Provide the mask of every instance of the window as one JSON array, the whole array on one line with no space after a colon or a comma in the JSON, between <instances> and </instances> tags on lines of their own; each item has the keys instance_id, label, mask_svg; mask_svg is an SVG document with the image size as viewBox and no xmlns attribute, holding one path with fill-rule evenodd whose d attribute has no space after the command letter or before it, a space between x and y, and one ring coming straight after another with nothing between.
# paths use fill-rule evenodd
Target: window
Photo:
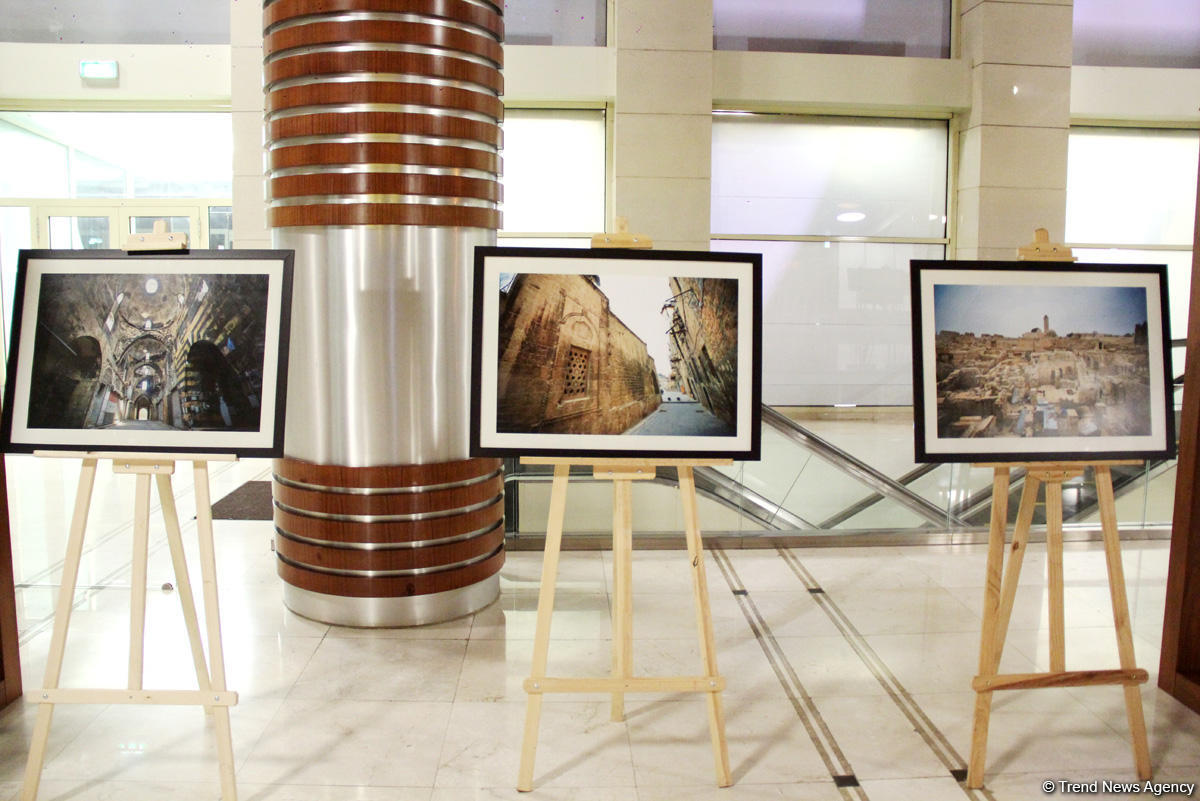
<instances>
[{"instance_id":1,"label":"window","mask_svg":"<svg viewBox=\"0 0 1200 801\"><path fill-rule=\"evenodd\" d=\"M518 3L504 3L505 39L506 44L519 45L605 46L607 40L606 31L606 0L523 0Z\"/></svg>"},{"instance_id":2,"label":"window","mask_svg":"<svg viewBox=\"0 0 1200 801\"><path fill-rule=\"evenodd\" d=\"M52 3L32 3L27 0L0 0L0 41L63 44L95 43L104 44L230 44L230 4L205 0L155 0L151 2L127 0L108 0L102 3L94 0L56 0Z\"/></svg>"},{"instance_id":3,"label":"window","mask_svg":"<svg viewBox=\"0 0 1200 801\"><path fill-rule=\"evenodd\" d=\"M1200 68L1200 0L1141 0L1135 3L1110 0L1073 0L1073 62L1078 65L1101 66Z\"/></svg>"},{"instance_id":4,"label":"window","mask_svg":"<svg viewBox=\"0 0 1200 801\"><path fill-rule=\"evenodd\" d=\"M567 400L586 396L588 388L588 367L591 353L587 350L576 346L570 346L566 361L563 399Z\"/></svg>"},{"instance_id":5,"label":"window","mask_svg":"<svg viewBox=\"0 0 1200 801\"><path fill-rule=\"evenodd\" d=\"M824 53L949 58L951 0L854 0L850 2L829 2L825 0L714 0L714 49L723 50Z\"/></svg>"},{"instance_id":6,"label":"window","mask_svg":"<svg viewBox=\"0 0 1200 801\"><path fill-rule=\"evenodd\" d=\"M604 230L605 214L605 115L599 110L514 109L505 111L504 132L504 195L502 235L521 234L525 243L550 245L559 242L541 241L529 242L529 235L559 237L574 235L586 247L591 235ZM501 244L519 244L506 238Z\"/></svg>"},{"instance_id":7,"label":"window","mask_svg":"<svg viewBox=\"0 0 1200 801\"><path fill-rule=\"evenodd\" d=\"M911 403L911 371L908 264L912 258L944 259L946 241L948 128L946 121L741 114L717 114L713 124L712 211L713 250L762 252L764 261L763 401L775 405L906 405Z\"/></svg>"},{"instance_id":8,"label":"window","mask_svg":"<svg viewBox=\"0 0 1200 801\"><path fill-rule=\"evenodd\" d=\"M1195 216L1197 161L1200 150L1200 133L1187 130L1075 127L1069 134L1066 233L1067 241L1128 245L1165 245L1190 247Z\"/></svg>"},{"instance_id":9,"label":"window","mask_svg":"<svg viewBox=\"0 0 1200 801\"><path fill-rule=\"evenodd\" d=\"M1186 337L1187 305L1190 290L1191 248L1196 208L1196 179L1200 154L1200 133L1186 130L1080 127L1072 129L1069 140L1065 237L1081 261L1120 263L1161 263L1168 264L1172 338Z\"/></svg>"},{"instance_id":10,"label":"window","mask_svg":"<svg viewBox=\"0 0 1200 801\"><path fill-rule=\"evenodd\" d=\"M51 112L0 112L0 197L109 198L134 198L229 197L232 192L232 122L230 113Z\"/></svg>"}]
</instances>

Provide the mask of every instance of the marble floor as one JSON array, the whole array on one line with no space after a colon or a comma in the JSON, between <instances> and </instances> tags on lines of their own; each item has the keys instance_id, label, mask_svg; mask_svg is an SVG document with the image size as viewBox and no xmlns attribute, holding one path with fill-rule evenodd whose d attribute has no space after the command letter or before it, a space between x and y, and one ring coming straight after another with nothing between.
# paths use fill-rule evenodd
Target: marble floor
<instances>
[{"instance_id":1,"label":"marble floor","mask_svg":"<svg viewBox=\"0 0 1200 801\"><path fill-rule=\"evenodd\" d=\"M734 786L715 788L704 702L694 696L629 696L627 722L612 723L604 696L546 696L532 794L515 792L541 562L538 552L511 552L502 572L500 600L468 618L417 629L365 630L334 627L298 617L282 607L269 522L217 521L215 534L228 683L241 697L231 716L239 798L257 801L457 801L524 798L587 801L763 801L767 799L909 801L1044 799L1044 781L1134 781L1121 690L1107 686L996 695L984 790L967 790L961 780L970 743L985 553L980 545L726 550L706 553ZM39 798L78 801L189 801L219 798L212 723L195 707L63 706L55 714ZM25 697L0 712L0 799L18 798L45 662L78 461L9 456L8 465ZM63 686L123 686L127 656L132 479L101 468L66 654ZM1155 688L1169 544L1140 539L1124 548L1136 650L1152 681L1142 687L1155 782L1200 781L1200 717ZM694 673L700 666L684 551L635 551L635 669L640 675ZM562 555L549 668L556 675L600 675L609 670L611 561L607 552L578 551ZM1096 543L1070 543L1066 557L1068 668L1117 666L1103 556ZM196 686L161 523L151 526L146 687ZM1031 546L1001 669L1018 673L1048 668L1042 546ZM213 497L270 473L265 461L212 466ZM186 542L194 539L191 472L183 462L174 481Z\"/></svg>"}]
</instances>

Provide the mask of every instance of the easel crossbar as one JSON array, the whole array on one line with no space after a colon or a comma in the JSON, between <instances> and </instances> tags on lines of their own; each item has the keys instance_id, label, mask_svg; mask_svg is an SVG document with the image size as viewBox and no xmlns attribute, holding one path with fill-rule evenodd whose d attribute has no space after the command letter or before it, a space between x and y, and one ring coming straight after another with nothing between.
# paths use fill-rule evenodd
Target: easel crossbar
<instances>
[{"instance_id":1,"label":"easel crossbar","mask_svg":"<svg viewBox=\"0 0 1200 801\"><path fill-rule=\"evenodd\" d=\"M195 705L229 707L238 704L238 693L230 691L174 690L136 690L114 689L48 688L41 691L38 699L40 703L99 704Z\"/></svg>"},{"instance_id":2,"label":"easel crossbar","mask_svg":"<svg viewBox=\"0 0 1200 801\"><path fill-rule=\"evenodd\" d=\"M1087 670L1039 673L1003 674L988 676L976 676L972 683L973 689L978 692L1055 687L1110 685L1135 685L1147 682L1149 677L1148 672L1144 669L1135 669L1129 670L1114 669L1110 670Z\"/></svg>"}]
</instances>

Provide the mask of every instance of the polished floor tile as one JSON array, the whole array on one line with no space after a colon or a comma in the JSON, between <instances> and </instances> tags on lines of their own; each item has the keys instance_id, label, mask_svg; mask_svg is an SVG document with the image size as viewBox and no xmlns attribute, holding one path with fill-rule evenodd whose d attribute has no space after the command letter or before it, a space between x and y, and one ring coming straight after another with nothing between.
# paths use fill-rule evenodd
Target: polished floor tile
<instances>
[{"instance_id":1,"label":"polished floor tile","mask_svg":"<svg viewBox=\"0 0 1200 801\"><path fill-rule=\"evenodd\" d=\"M501 575L499 600L473 615L423 628L375 630L334 626L297 616L283 606L269 522L218 521L215 531L227 683L241 698L231 712L239 798L255 801L736 801L1023 801L1044 797L1042 781L1133 780L1123 693L1113 686L995 694L984 791L968 790L960 779L970 748L986 548L978 545L725 550L705 553L705 564L719 670L728 685L721 695L733 787L717 789L705 698L686 694L629 694L625 721L612 721L608 694L547 694L539 723L532 795L515 792L543 563L540 552L511 552ZM220 797L212 720L195 707L62 706L55 713L39 798L67 801L207 801ZM65 460L10 460L24 698L0 712L0 800L18 796L47 656L74 479ZM63 685L122 687L128 671L129 484L100 475L67 646ZM1138 540L1123 545L1137 660L1153 677L1141 690L1156 782L1200 779L1200 717L1155 687L1168 551L1165 542ZM685 551L637 550L634 555L634 675L697 675L702 671L689 560ZM612 662L612 553L572 550L561 555L547 671L556 676L608 676ZM1068 543L1065 560L1068 666L1111 667L1117 660L1103 551L1096 543ZM152 527L148 582L146 687L195 687L197 681L179 606L179 590L157 517ZM1007 673L1046 669L1049 660L1044 545L1030 545L1001 667ZM212 471L213 497L270 474L268 463L249 460ZM181 470L175 485L186 540L193 538L191 474ZM188 545L189 573L199 588L195 548Z\"/></svg>"}]
</instances>

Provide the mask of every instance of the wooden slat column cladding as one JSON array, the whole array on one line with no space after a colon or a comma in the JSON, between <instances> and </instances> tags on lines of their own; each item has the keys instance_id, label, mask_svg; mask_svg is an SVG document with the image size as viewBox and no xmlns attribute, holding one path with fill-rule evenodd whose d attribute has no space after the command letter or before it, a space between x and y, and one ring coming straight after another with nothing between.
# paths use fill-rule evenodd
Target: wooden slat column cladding
<instances>
[{"instance_id":1,"label":"wooden slat column cladding","mask_svg":"<svg viewBox=\"0 0 1200 801\"><path fill-rule=\"evenodd\" d=\"M276 0L264 6L264 39L270 226L377 225L463 226L495 229L499 227L498 149L501 141L502 19L499 8L482 0Z\"/></svg>"},{"instance_id":2,"label":"wooden slat column cladding","mask_svg":"<svg viewBox=\"0 0 1200 801\"><path fill-rule=\"evenodd\" d=\"M276 461L274 481L276 547L286 606L301 614L330 623L363 626L417 626L467 614L495 600L504 557L502 472L499 460L466 458L471 260L475 245L493 244L499 224L503 18L500 0L269 0L264 3L264 71L269 225L275 246L296 250L296 289L289 389L285 458Z\"/></svg>"},{"instance_id":3,"label":"wooden slat column cladding","mask_svg":"<svg viewBox=\"0 0 1200 801\"><path fill-rule=\"evenodd\" d=\"M316 593L349 597L416 596L460 589L496 573L503 561L503 473L499 459L474 459L454 463L374 468L341 468L285 459L275 461L274 514L279 572L288 583Z\"/></svg>"}]
</instances>

